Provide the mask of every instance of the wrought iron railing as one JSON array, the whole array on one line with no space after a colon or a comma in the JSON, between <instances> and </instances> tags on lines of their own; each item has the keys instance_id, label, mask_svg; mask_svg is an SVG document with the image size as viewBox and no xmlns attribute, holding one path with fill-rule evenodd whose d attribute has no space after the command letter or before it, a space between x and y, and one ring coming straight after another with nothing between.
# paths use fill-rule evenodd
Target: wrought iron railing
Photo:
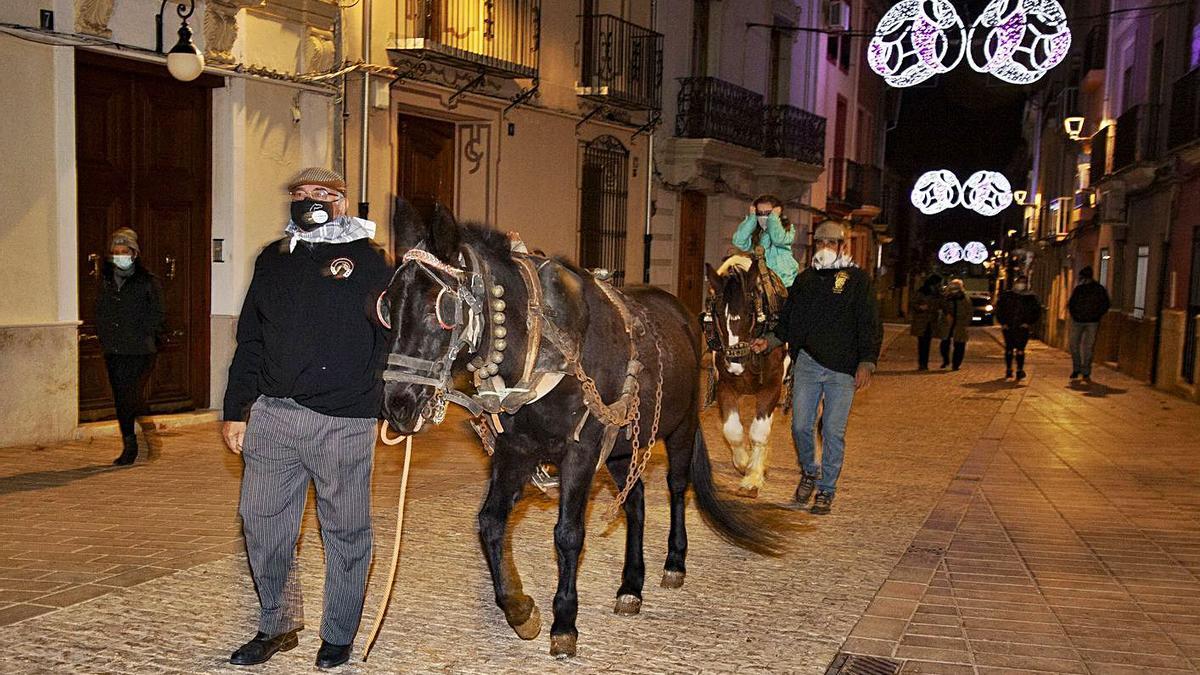
<instances>
[{"instance_id":1,"label":"wrought iron railing","mask_svg":"<svg viewBox=\"0 0 1200 675\"><path fill-rule=\"evenodd\" d=\"M1195 69L1183 76L1173 84L1168 135L1169 147L1176 148L1200 139L1200 69Z\"/></svg>"},{"instance_id":2,"label":"wrought iron railing","mask_svg":"<svg viewBox=\"0 0 1200 675\"><path fill-rule=\"evenodd\" d=\"M868 205L879 205L881 201L881 171L879 167L864 164L845 158L834 158L829 161L829 182L828 197L852 208Z\"/></svg>"},{"instance_id":3,"label":"wrought iron railing","mask_svg":"<svg viewBox=\"0 0 1200 675\"><path fill-rule=\"evenodd\" d=\"M663 35L611 15L589 15L582 17L582 46L579 94L586 97L603 100L625 108L640 110L661 110L663 41Z\"/></svg>"},{"instance_id":4,"label":"wrought iron railing","mask_svg":"<svg viewBox=\"0 0 1200 675\"><path fill-rule=\"evenodd\" d=\"M1130 108L1117 119L1112 154L1112 172L1116 173L1138 162L1147 162L1158 158L1158 129L1159 117L1157 104L1140 104Z\"/></svg>"},{"instance_id":5,"label":"wrought iron railing","mask_svg":"<svg viewBox=\"0 0 1200 675\"><path fill-rule=\"evenodd\" d=\"M534 78L538 76L540 35L540 0L397 0L395 31L388 42L390 49L423 57L447 61L459 66L483 69L492 74L510 77Z\"/></svg>"},{"instance_id":6,"label":"wrought iron railing","mask_svg":"<svg viewBox=\"0 0 1200 675\"><path fill-rule=\"evenodd\" d=\"M774 105L765 107L765 149L767 157L780 157L792 159L820 167L824 165L824 155L826 124L826 119L813 113L788 105Z\"/></svg>"},{"instance_id":7,"label":"wrought iron railing","mask_svg":"<svg viewBox=\"0 0 1200 675\"><path fill-rule=\"evenodd\" d=\"M681 86L678 98L678 109L676 119L676 136L684 138L710 138L761 151L763 147L763 99L761 95L728 82L712 77L680 78Z\"/></svg>"}]
</instances>

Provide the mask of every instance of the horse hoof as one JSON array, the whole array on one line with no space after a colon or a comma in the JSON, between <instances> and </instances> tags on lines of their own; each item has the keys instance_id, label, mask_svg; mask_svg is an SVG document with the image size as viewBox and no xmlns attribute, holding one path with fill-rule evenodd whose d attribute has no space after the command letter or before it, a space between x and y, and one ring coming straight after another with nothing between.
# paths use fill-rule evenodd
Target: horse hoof
<instances>
[{"instance_id":1,"label":"horse hoof","mask_svg":"<svg viewBox=\"0 0 1200 675\"><path fill-rule=\"evenodd\" d=\"M537 637L540 633L541 626L540 617L540 612L535 604L534 605L527 620L521 624L516 626L512 626L514 630L521 639L526 640L531 640Z\"/></svg>"},{"instance_id":2,"label":"horse hoof","mask_svg":"<svg viewBox=\"0 0 1200 675\"><path fill-rule=\"evenodd\" d=\"M751 498L757 498L759 494L759 488L755 486L748 487L744 486L739 486L737 493L740 496Z\"/></svg>"},{"instance_id":3,"label":"horse hoof","mask_svg":"<svg viewBox=\"0 0 1200 675\"><path fill-rule=\"evenodd\" d=\"M615 614L623 616L631 616L639 614L642 603L642 599L632 594L622 594L618 596L614 609Z\"/></svg>"},{"instance_id":4,"label":"horse hoof","mask_svg":"<svg viewBox=\"0 0 1200 675\"><path fill-rule=\"evenodd\" d=\"M684 582L685 572L669 570L664 573L661 583L662 587L670 589L677 589L682 587Z\"/></svg>"},{"instance_id":5,"label":"horse hoof","mask_svg":"<svg viewBox=\"0 0 1200 675\"><path fill-rule=\"evenodd\" d=\"M570 634L563 634L559 635L552 635L550 652L551 656L557 659L567 659L575 656L576 650L577 636Z\"/></svg>"}]
</instances>

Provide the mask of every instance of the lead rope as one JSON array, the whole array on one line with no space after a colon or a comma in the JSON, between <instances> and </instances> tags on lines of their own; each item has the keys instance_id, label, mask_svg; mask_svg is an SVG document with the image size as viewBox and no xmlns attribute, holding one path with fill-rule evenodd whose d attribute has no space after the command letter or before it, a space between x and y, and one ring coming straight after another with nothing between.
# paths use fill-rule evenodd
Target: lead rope
<instances>
[{"instance_id":1,"label":"lead rope","mask_svg":"<svg viewBox=\"0 0 1200 675\"><path fill-rule=\"evenodd\" d=\"M409 474L412 445L412 435L391 439L387 437L386 431L388 423L385 419L380 428L380 438L387 445L396 445L403 439L405 443L405 452L397 511L397 521L390 570L388 575L383 598L378 609L374 625L366 642L362 661L366 661L380 631L392 592L398 565L403 524L407 484Z\"/></svg>"}]
</instances>

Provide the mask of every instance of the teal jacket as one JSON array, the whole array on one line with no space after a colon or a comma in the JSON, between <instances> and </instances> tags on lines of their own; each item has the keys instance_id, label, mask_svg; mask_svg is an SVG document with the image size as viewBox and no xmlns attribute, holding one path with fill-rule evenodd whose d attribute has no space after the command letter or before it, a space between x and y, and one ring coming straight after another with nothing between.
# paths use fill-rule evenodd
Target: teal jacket
<instances>
[{"instance_id":1,"label":"teal jacket","mask_svg":"<svg viewBox=\"0 0 1200 675\"><path fill-rule=\"evenodd\" d=\"M784 228L780 219L775 213L768 215L767 226L764 233L759 238L759 244L763 247L766 264L780 279L785 287L790 288L799 271L799 266L792 253L792 247L795 237L795 228ZM756 216L752 214L746 217L737 228L732 241L735 246L743 251L752 252L754 247L753 236L758 226Z\"/></svg>"}]
</instances>

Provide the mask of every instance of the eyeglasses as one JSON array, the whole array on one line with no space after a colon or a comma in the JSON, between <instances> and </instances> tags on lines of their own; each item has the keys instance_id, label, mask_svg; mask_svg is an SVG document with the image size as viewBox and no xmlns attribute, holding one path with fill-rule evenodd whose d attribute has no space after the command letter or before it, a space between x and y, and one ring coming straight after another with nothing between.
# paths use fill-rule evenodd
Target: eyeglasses
<instances>
[{"instance_id":1,"label":"eyeglasses","mask_svg":"<svg viewBox=\"0 0 1200 675\"><path fill-rule=\"evenodd\" d=\"M330 202L341 199L343 195L337 192L322 187L318 187L310 191L299 189L292 190L289 194L292 201L301 201L307 198L311 198L317 201Z\"/></svg>"}]
</instances>

